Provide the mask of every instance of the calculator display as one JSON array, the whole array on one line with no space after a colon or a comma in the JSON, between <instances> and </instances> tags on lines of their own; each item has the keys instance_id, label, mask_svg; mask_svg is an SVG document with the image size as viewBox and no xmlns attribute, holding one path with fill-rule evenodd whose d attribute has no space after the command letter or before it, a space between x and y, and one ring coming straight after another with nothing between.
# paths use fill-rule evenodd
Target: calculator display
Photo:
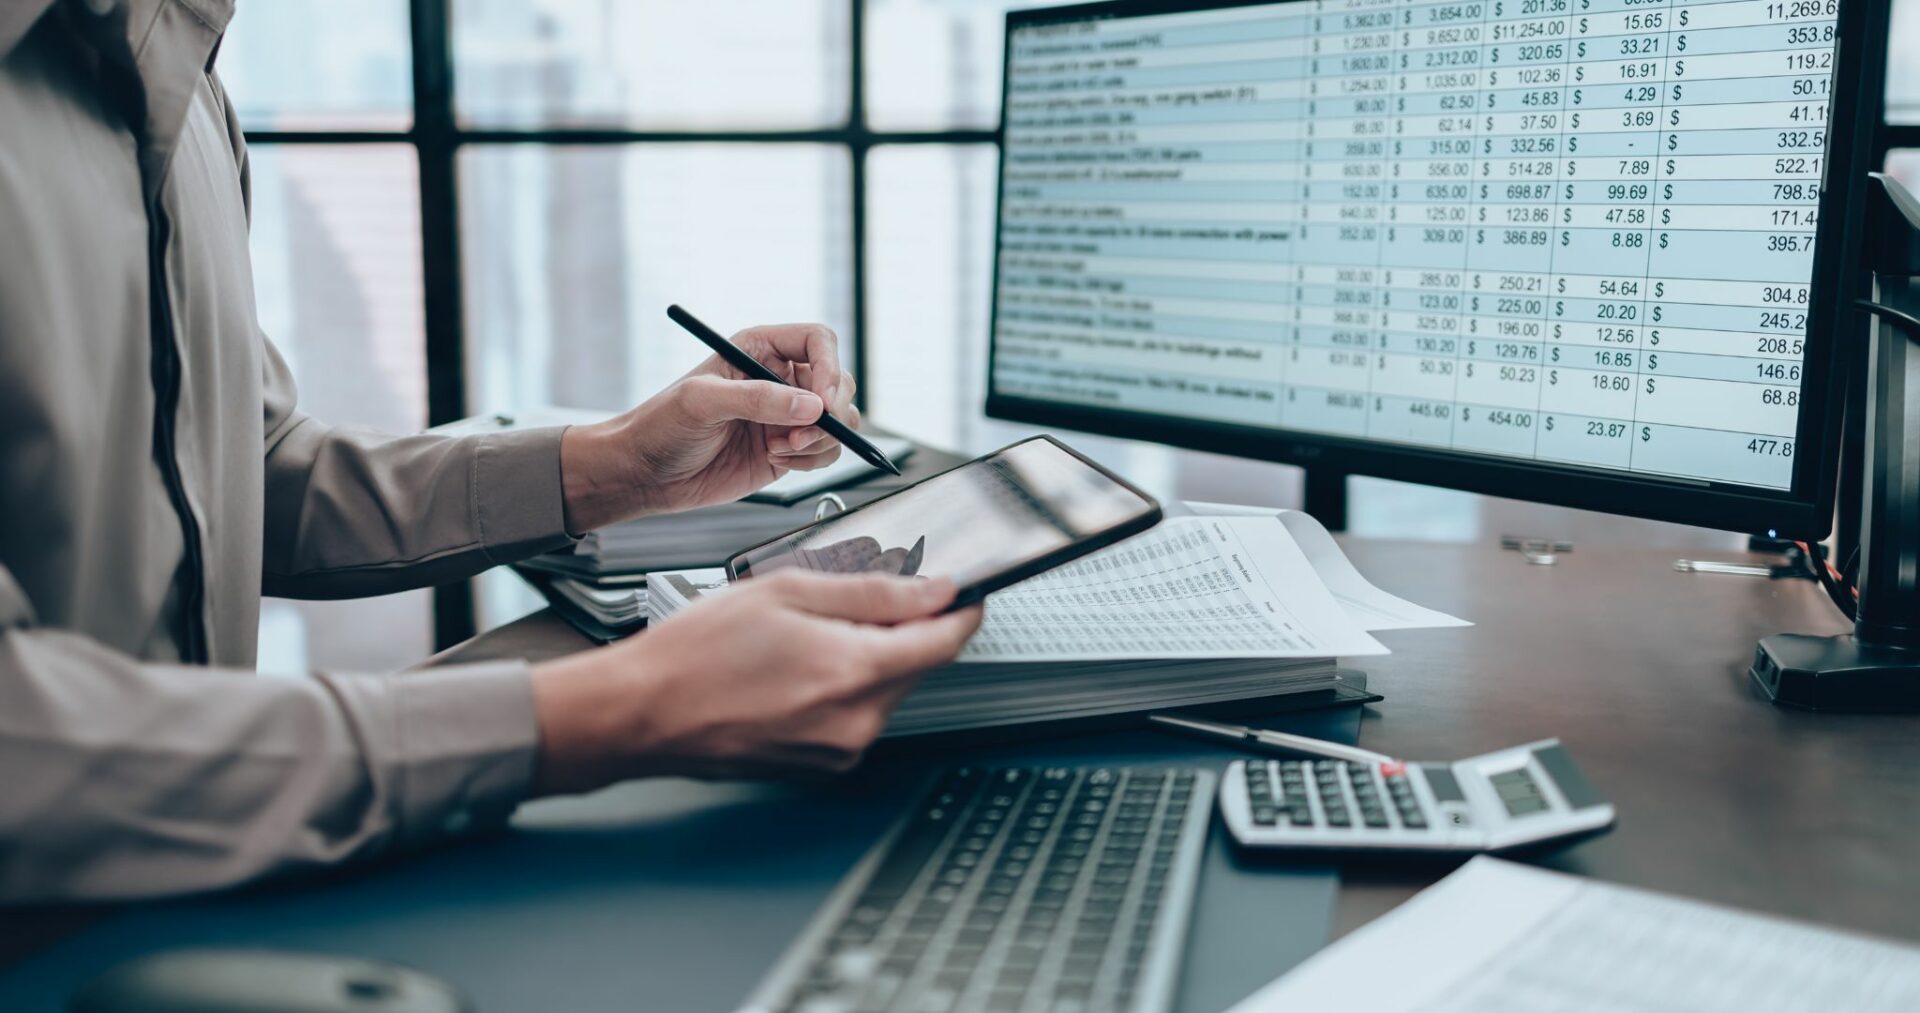
<instances>
[{"instance_id":1,"label":"calculator display","mask_svg":"<svg viewBox=\"0 0 1920 1013\"><path fill-rule=\"evenodd\" d=\"M1551 804L1527 768L1523 767L1493 775L1489 779L1508 815L1517 818L1550 811Z\"/></svg>"}]
</instances>

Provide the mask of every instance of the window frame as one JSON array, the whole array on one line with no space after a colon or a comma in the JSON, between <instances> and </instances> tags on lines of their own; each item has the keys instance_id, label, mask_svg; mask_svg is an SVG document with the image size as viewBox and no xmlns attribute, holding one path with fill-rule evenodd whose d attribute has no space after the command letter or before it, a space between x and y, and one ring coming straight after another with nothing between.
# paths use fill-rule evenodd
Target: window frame
<instances>
[{"instance_id":1,"label":"window frame","mask_svg":"<svg viewBox=\"0 0 1920 1013\"><path fill-rule=\"evenodd\" d=\"M849 153L853 347L850 363L863 409L866 405L866 328L867 154L876 146L902 144L997 144L1000 137L996 129L877 131L867 125L864 40L865 0L850 0L848 117L841 126L807 130L634 130L614 128L467 128L457 117L450 0L409 0L413 124L406 130L246 130L249 145L408 144L414 149L418 164L428 421L434 426L468 415L457 158L466 145L627 145L699 143L838 145ZM434 643L443 650L475 634L475 594L470 580L436 587L434 597Z\"/></svg>"},{"instance_id":2,"label":"window frame","mask_svg":"<svg viewBox=\"0 0 1920 1013\"><path fill-rule=\"evenodd\" d=\"M848 119L838 127L801 130L632 130L613 128L464 128L457 118L450 0L409 0L413 124L406 130L247 130L249 144L276 145L409 144L415 149L418 165L427 391L429 424L438 425L468 414L457 156L465 145L629 145L687 143L800 144L842 146L850 156L851 281L854 348L850 360L863 408L867 406L867 156L876 146L917 144L962 145L1000 144L998 128L878 131L868 126L865 80L865 0L850 0ZM471 581L461 581L434 589L434 642L440 650L475 634L475 597ZM1881 166L1892 148L1920 148L1920 124L1887 124L1883 116L1871 148L1871 164ZM1344 483L1316 482L1325 493Z\"/></svg>"}]
</instances>

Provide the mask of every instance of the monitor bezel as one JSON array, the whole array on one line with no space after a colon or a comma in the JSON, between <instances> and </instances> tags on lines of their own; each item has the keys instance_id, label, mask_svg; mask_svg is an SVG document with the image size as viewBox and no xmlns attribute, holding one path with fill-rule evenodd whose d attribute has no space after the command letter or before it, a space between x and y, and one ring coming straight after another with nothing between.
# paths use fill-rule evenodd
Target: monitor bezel
<instances>
[{"instance_id":1,"label":"monitor bezel","mask_svg":"<svg viewBox=\"0 0 1920 1013\"><path fill-rule=\"evenodd\" d=\"M1001 393L996 384L1002 207L1006 186L1005 131L1011 50L1015 30L1030 25L1274 4L1277 0L1111 0L1007 12L1002 57L1002 92L997 140L996 196L990 296L985 414L990 418L1080 431L1338 472L1401 480L1508 498L1786 538L1823 539L1832 527L1846 379L1842 356L1864 361L1866 321L1851 303L1869 290L1861 267L1863 188L1881 118L1889 0L1839 0L1828 140L1813 261L1793 480L1789 490L1717 483L1394 444L1351 437L1188 418L1129 409L1111 409ZM1856 124L1856 129L1838 131L1836 124Z\"/></svg>"}]
</instances>

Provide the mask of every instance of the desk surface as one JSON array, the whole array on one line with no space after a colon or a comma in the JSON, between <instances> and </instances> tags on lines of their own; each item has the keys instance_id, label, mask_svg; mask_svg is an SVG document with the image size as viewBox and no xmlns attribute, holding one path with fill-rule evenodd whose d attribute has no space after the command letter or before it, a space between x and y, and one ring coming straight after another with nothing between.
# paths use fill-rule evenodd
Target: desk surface
<instances>
[{"instance_id":1,"label":"desk surface","mask_svg":"<svg viewBox=\"0 0 1920 1013\"><path fill-rule=\"evenodd\" d=\"M1844 626L1812 583L1673 572L1671 550L1577 550L1546 568L1490 546L1348 541L1353 560L1385 588L1476 621L1476 628L1382 634L1394 653L1366 665L1385 702L1365 710L1360 742L1408 758L1451 758L1558 735L1621 814L1614 832L1532 859L1550 868L1920 941L1920 877L1912 873L1913 842L1920 841L1920 717L1817 715L1779 710L1750 692L1744 670L1755 639L1776 632L1836 633ZM672 952L677 981L708 981L694 1009L742 994L897 805L895 788L850 790L782 827L781 848L741 861L770 801L761 789L659 782L628 786L594 805L563 800L532 807L527 832L343 877L320 890L296 885L134 910L0 973L0 1007L57 1009L57 995L110 960L181 941L229 940L386 955L450 974L487 997L528 998L537 993L514 958L530 938L546 945L537 974L602 977L609 1009L636 995L671 993L675 983L607 967L605 946ZM1244 863L1217 853L1188 962L1188 979L1211 983L1182 997L1182 1011L1217 1010L1299 955L1300 939L1276 940L1267 927L1279 888L1310 906L1325 903L1334 886L1324 872ZM1447 868L1348 868L1338 886L1335 931L1347 932L1396 905ZM550 613L539 613L474 639L442 661L509 655L538 658L581 648L585 641ZM1144 731L1058 743L1052 754L1180 757L1180 751L1212 748ZM1283 727L1328 736L1350 733L1353 714L1292 717ZM726 874L690 879L657 873L717 848ZM674 913L698 903L724 931L708 940ZM503 896L469 896L458 891L481 881Z\"/></svg>"},{"instance_id":2,"label":"desk surface","mask_svg":"<svg viewBox=\"0 0 1920 1013\"><path fill-rule=\"evenodd\" d=\"M1387 590L1477 622L1473 629L1383 633L1394 654L1366 661L1372 687L1387 699L1365 710L1359 741L1371 749L1411 758L1452 759L1553 735L1562 739L1620 814L1613 832L1532 860L1544 866L1702 899L1920 941L1920 875L1915 872L1915 842L1920 840L1920 716L1814 715L1777 708L1751 692L1745 670L1756 639L1776 632L1835 633L1847 627L1812 582L1675 572L1672 550L1609 547L1563 554L1556 566L1539 566L1492 546L1343 540L1359 568ZM1343 874L1335 930L1342 935L1392 908L1446 871L1441 869L1350 869ZM546 656L580 647L581 639L556 618L542 612L484 635L454 652L456 657Z\"/></svg>"}]
</instances>

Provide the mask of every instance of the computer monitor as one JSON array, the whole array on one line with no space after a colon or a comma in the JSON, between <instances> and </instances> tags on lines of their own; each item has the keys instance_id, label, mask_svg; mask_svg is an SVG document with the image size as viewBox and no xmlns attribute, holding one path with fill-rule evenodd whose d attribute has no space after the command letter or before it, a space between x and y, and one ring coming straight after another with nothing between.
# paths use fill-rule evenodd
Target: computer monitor
<instances>
[{"instance_id":1,"label":"computer monitor","mask_svg":"<svg viewBox=\"0 0 1920 1013\"><path fill-rule=\"evenodd\" d=\"M988 401L990 416L1606 511L1793 537L1821 537L1829 528L1843 393L1842 349L1857 355L1861 186L1881 108L1885 0L1295 0L1261 3L1130 0L1009 14Z\"/></svg>"}]
</instances>

